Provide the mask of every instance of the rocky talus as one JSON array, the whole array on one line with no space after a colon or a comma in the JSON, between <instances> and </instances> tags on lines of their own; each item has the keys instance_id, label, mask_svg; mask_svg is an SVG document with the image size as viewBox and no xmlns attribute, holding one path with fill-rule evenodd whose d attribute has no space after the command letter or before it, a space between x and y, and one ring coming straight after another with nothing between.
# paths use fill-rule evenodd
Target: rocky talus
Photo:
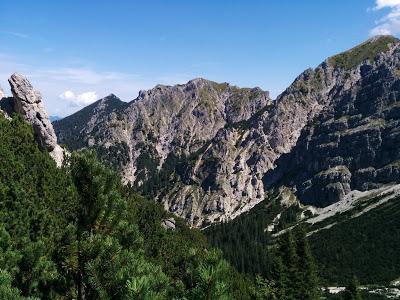
<instances>
[{"instance_id":1,"label":"rocky talus","mask_svg":"<svg viewBox=\"0 0 400 300\"><path fill-rule=\"evenodd\" d=\"M372 39L346 52L330 58L314 69L307 69L274 101L260 88L240 88L224 83L217 83L202 79L195 79L183 85L169 86L159 85L148 91L141 91L137 99L125 104L112 94L76 114L54 123L59 140L74 149L95 148L102 159L120 171L125 181L164 204L165 208L186 219L193 225L201 227L213 222L231 219L265 199L265 190L272 186L284 184L293 188L302 201L322 206L337 201L353 188L368 189L387 182L398 180L395 166L398 154L392 153L397 146L397 113L398 40L388 35Z\"/></svg>"}]
</instances>

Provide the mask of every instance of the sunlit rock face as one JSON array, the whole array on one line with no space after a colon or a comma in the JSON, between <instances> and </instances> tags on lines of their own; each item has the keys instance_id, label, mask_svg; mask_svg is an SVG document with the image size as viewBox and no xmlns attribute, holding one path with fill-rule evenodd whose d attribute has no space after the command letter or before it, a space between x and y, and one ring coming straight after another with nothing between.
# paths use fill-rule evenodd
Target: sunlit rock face
<instances>
[{"instance_id":1,"label":"sunlit rock face","mask_svg":"<svg viewBox=\"0 0 400 300\"><path fill-rule=\"evenodd\" d=\"M335 70L337 78L341 78L341 85L333 92L328 105L313 119L309 122L303 130L297 144L290 153L280 158L277 162L278 167L268 173L265 177L265 182L269 184L283 184L295 187L297 195L303 202L319 206L326 206L340 200L352 190L367 190L377 188L383 185L400 181L400 154L398 150L400 146L400 49L398 40L391 37L379 37L370 40L363 44L349 51L326 60ZM369 50L381 47L387 45L372 58L357 61L352 55L357 56L363 50Z\"/></svg>"},{"instance_id":2,"label":"sunlit rock face","mask_svg":"<svg viewBox=\"0 0 400 300\"><path fill-rule=\"evenodd\" d=\"M33 87L26 77L18 74L13 74L9 79L11 90L13 97L4 99L2 102L6 103L9 111L8 113L15 112L21 114L28 123L32 125L36 140L41 148L48 151L49 153L56 162L58 166L61 166L63 159L63 150L57 143L57 138L43 105L41 94L33 88Z\"/></svg>"},{"instance_id":3,"label":"sunlit rock face","mask_svg":"<svg viewBox=\"0 0 400 300\"><path fill-rule=\"evenodd\" d=\"M396 178L396 154L392 153L397 144L396 128L397 124L398 48L398 40L392 37L383 36L372 39L353 49L328 59L316 68L306 70L274 101L260 88L240 88L224 83L217 83L203 79L195 79L185 84L172 86L159 85L149 91L141 91L136 99L129 103L122 102L116 96L111 95L54 124L59 141L68 145L71 149L94 148L102 159L119 171L126 183L130 183L138 190L162 202L166 209L182 217L195 226L205 226L210 223L234 218L264 199L266 189L274 185L284 184L293 187L302 201L319 205L325 205L337 201L354 188L367 189Z\"/></svg>"}]
</instances>

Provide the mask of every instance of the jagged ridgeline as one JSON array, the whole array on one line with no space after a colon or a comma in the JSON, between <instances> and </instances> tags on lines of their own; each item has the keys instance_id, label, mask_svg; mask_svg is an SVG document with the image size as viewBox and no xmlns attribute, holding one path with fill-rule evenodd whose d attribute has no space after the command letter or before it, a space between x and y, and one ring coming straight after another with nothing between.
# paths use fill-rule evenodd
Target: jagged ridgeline
<instances>
[{"instance_id":1,"label":"jagged ridgeline","mask_svg":"<svg viewBox=\"0 0 400 300\"><path fill-rule=\"evenodd\" d=\"M257 160L256 146L252 140L243 151L248 129L256 117L272 103L267 93L258 88L250 89L241 89L224 83L220 84L202 79L195 79L184 85L170 86L157 86L152 90L140 92L139 97L130 103L121 102L113 96L106 97L77 113L60 121L54 122L54 126L60 141L72 149L95 148L101 158L121 172L124 179L139 190L158 199L169 210L185 218L193 224L201 225L205 218L211 221L227 215L237 213L246 206L263 199L262 171L257 175L251 175L252 172L245 162L253 154L254 165ZM225 173L227 167L230 171L230 183L226 182ZM270 162L261 162L259 167L262 168ZM247 193L242 187L247 186ZM238 201L244 199L248 201Z\"/></svg>"},{"instance_id":2,"label":"jagged ridgeline","mask_svg":"<svg viewBox=\"0 0 400 300\"><path fill-rule=\"evenodd\" d=\"M399 41L392 36L380 36L371 39L353 49L329 58L316 68L306 70L273 102L266 93L258 88L238 88L225 83L220 84L203 79L195 79L183 85L169 86L159 85L148 91L141 91L138 98L129 103L124 103L112 95L101 100L65 119L53 123L60 142L72 149L95 148L102 159L119 171L125 180L141 191L154 197L168 210L182 217L195 226L204 227L212 223L231 219L250 209L265 198L265 191L273 186L284 185L296 188L296 194L302 202L325 206L340 200L353 189L368 190L398 180L398 111Z\"/></svg>"}]
</instances>

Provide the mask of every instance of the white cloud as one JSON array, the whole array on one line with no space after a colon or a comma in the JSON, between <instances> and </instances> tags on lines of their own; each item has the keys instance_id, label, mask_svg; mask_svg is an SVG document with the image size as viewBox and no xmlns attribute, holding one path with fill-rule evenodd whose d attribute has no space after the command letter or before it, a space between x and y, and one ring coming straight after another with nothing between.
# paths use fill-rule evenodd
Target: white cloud
<instances>
[{"instance_id":1,"label":"white cloud","mask_svg":"<svg viewBox=\"0 0 400 300\"><path fill-rule=\"evenodd\" d=\"M82 103L83 105L87 105L92 103L99 99L96 93L97 92L86 92L77 96L77 99L78 103Z\"/></svg>"},{"instance_id":2,"label":"white cloud","mask_svg":"<svg viewBox=\"0 0 400 300\"><path fill-rule=\"evenodd\" d=\"M76 95L73 91L69 90L67 90L58 96L61 98L69 102L69 104L75 107L82 107L90 104L94 102L99 98L96 92L90 91L91 92L86 92Z\"/></svg>"},{"instance_id":3,"label":"white cloud","mask_svg":"<svg viewBox=\"0 0 400 300\"><path fill-rule=\"evenodd\" d=\"M381 9L387 7L395 7L400 5L400 0L376 0L376 4L375 9Z\"/></svg>"},{"instance_id":4,"label":"white cloud","mask_svg":"<svg viewBox=\"0 0 400 300\"><path fill-rule=\"evenodd\" d=\"M76 97L74 93L72 91L68 90L66 91L65 91L59 96L61 99L70 100L77 98Z\"/></svg>"},{"instance_id":5,"label":"white cloud","mask_svg":"<svg viewBox=\"0 0 400 300\"><path fill-rule=\"evenodd\" d=\"M389 12L384 17L377 21L377 25L370 32L370 36L381 35L395 35L400 33L400 0L376 0L376 4L373 10L380 10L385 8L389 8Z\"/></svg>"}]
</instances>

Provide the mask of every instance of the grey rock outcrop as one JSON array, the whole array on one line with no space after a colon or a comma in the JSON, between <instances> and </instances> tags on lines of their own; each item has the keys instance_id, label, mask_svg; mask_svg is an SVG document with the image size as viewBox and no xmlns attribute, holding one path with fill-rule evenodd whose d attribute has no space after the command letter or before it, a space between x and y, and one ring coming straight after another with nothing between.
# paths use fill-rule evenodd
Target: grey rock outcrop
<instances>
[{"instance_id":1,"label":"grey rock outcrop","mask_svg":"<svg viewBox=\"0 0 400 300\"><path fill-rule=\"evenodd\" d=\"M169 230L175 230L176 226L175 221L175 219L171 217L171 218L164 219L161 224L164 229Z\"/></svg>"},{"instance_id":2,"label":"grey rock outcrop","mask_svg":"<svg viewBox=\"0 0 400 300\"><path fill-rule=\"evenodd\" d=\"M17 74L13 74L9 79L9 81L13 98L10 99L13 111L21 114L28 123L32 125L36 140L41 148L48 151L49 153L56 162L59 167L62 163L64 155L63 150L57 143L57 138L43 105L41 94L33 88L30 82L24 76Z\"/></svg>"}]
</instances>

